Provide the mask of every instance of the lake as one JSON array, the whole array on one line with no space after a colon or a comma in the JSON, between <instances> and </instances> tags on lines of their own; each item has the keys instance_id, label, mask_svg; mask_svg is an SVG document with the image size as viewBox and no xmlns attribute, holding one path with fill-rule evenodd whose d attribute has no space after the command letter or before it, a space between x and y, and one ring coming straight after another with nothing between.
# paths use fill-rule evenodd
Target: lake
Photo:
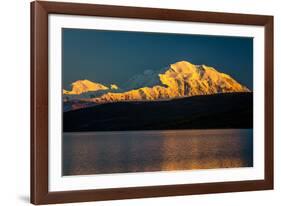
<instances>
[{"instance_id":1,"label":"lake","mask_svg":"<svg viewBox=\"0 0 281 206\"><path fill-rule=\"evenodd\" d=\"M253 167L253 129L205 129L203 130L175 130L141 131L133 131L99 132L63 133L63 175L79 175L96 174L117 173L140 172L165 171L178 170L205 169L220 168Z\"/></svg>"}]
</instances>

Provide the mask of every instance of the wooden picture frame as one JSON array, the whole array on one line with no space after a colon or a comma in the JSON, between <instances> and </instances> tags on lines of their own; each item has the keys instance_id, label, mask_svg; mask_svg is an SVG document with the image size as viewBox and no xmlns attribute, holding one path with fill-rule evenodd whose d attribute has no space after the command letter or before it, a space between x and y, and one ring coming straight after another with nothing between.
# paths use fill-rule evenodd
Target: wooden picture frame
<instances>
[{"instance_id":1,"label":"wooden picture frame","mask_svg":"<svg viewBox=\"0 0 281 206\"><path fill-rule=\"evenodd\" d=\"M214 193L231 192L273 189L273 80L273 16L271 16L208 12L177 10L149 8L143 8L86 4L35 1L31 3L31 203L36 204L46 204L90 201L109 200L133 198L158 197L169 196ZM264 54L265 62L264 66L265 70L265 75L264 79L265 83L265 131L264 135L265 139L264 154L264 180L255 180L224 182L174 185L156 186L123 188L105 189L80 190L66 191L50 192L48 188L48 182L49 176L48 167L48 98L48 90L49 86L48 79L48 14L60 14L90 16L111 17L158 20L182 21L242 25L250 25L263 26L265 29L265 47Z\"/></svg>"}]
</instances>

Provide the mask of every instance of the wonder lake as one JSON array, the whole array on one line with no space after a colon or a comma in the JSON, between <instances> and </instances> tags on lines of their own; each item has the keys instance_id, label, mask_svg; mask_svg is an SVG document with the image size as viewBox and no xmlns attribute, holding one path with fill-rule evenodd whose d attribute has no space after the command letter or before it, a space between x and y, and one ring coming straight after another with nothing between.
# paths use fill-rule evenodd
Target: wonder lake
<instances>
[{"instance_id":1,"label":"wonder lake","mask_svg":"<svg viewBox=\"0 0 281 206\"><path fill-rule=\"evenodd\" d=\"M137 131L95 132L83 132L63 133L63 175L79 175L98 174L159 171L186 170L203 169L224 168L253 167L253 129L205 129L203 130L165 130L159 131Z\"/></svg>"}]
</instances>

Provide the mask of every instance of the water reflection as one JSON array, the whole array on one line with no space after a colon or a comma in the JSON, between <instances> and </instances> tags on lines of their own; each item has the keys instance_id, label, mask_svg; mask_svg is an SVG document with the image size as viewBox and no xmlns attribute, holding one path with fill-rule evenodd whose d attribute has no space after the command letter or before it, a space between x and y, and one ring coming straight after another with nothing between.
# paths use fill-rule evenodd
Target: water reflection
<instances>
[{"instance_id":1,"label":"water reflection","mask_svg":"<svg viewBox=\"0 0 281 206\"><path fill-rule=\"evenodd\" d=\"M144 131L122 132L100 132L78 133L64 133L63 138L63 175L79 175L108 173L142 172L149 171L183 170L194 169L226 168L233 167L248 167L253 166L253 146L252 129L231 129L227 130L184 130L162 131Z\"/></svg>"}]
</instances>

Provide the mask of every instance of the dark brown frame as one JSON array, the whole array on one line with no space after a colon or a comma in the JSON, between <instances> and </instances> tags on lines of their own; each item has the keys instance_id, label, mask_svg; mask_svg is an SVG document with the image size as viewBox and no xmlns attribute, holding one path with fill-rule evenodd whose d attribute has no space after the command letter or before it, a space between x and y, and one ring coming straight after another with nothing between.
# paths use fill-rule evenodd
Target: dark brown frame
<instances>
[{"instance_id":1,"label":"dark brown frame","mask_svg":"<svg viewBox=\"0 0 281 206\"><path fill-rule=\"evenodd\" d=\"M36 204L61 203L87 201L108 200L132 198L138 198L168 196L213 193L261 190L273 189L273 80L273 16L224 13L193 11L133 7L111 6L87 4L48 2L35 1L31 3L31 203ZM63 14L80 15L148 19L164 20L232 24L251 25L264 26L265 32L265 98L265 180L260 180L225 182L192 184L157 186L125 188L67 191L53 192L48 191L48 14Z\"/></svg>"}]
</instances>

